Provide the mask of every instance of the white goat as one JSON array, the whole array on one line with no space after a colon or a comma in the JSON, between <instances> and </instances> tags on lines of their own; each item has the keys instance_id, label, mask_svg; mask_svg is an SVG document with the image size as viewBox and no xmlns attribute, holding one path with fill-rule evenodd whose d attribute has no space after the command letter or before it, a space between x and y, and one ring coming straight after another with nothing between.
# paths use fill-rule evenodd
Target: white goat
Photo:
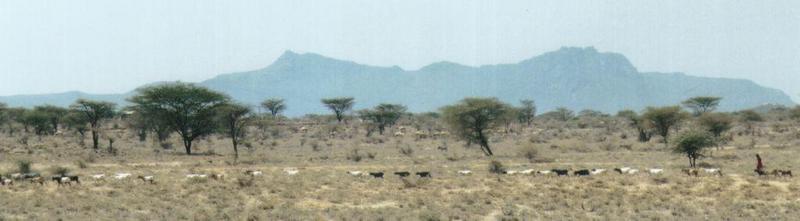
<instances>
[{"instance_id":1,"label":"white goat","mask_svg":"<svg viewBox=\"0 0 800 221\"><path fill-rule=\"evenodd\" d=\"M459 173L457 174L464 175L471 175L472 173L472 171L470 170L461 170L457 171Z\"/></svg>"},{"instance_id":2,"label":"white goat","mask_svg":"<svg viewBox=\"0 0 800 221\"><path fill-rule=\"evenodd\" d=\"M129 173L118 173L116 174L115 174L114 178L118 180L126 179L127 178L131 176L133 174Z\"/></svg>"}]
</instances>

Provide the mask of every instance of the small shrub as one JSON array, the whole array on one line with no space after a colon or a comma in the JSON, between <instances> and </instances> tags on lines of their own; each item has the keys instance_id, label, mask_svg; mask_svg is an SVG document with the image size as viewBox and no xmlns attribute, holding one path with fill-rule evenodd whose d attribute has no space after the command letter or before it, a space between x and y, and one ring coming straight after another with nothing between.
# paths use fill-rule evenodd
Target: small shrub
<instances>
[{"instance_id":1,"label":"small shrub","mask_svg":"<svg viewBox=\"0 0 800 221\"><path fill-rule=\"evenodd\" d=\"M359 149L355 148L346 156L346 159L356 162L359 162L364 158L359 151Z\"/></svg>"},{"instance_id":2,"label":"small shrub","mask_svg":"<svg viewBox=\"0 0 800 221\"><path fill-rule=\"evenodd\" d=\"M367 157L370 159L375 159L375 158L377 155L377 153L371 152L367 152Z\"/></svg>"},{"instance_id":3,"label":"small shrub","mask_svg":"<svg viewBox=\"0 0 800 221\"><path fill-rule=\"evenodd\" d=\"M68 174L69 174L69 169L65 167L57 166L58 167L53 167L51 170L52 173L56 175L65 176Z\"/></svg>"},{"instance_id":4,"label":"small shrub","mask_svg":"<svg viewBox=\"0 0 800 221\"><path fill-rule=\"evenodd\" d=\"M28 160L18 160L17 163L18 172L21 173L28 173L32 172L32 162Z\"/></svg>"},{"instance_id":5,"label":"small shrub","mask_svg":"<svg viewBox=\"0 0 800 221\"><path fill-rule=\"evenodd\" d=\"M521 147L519 151L519 155L526 159L527 159L530 161L532 161L538 157L539 155L538 151L535 146L529 145L530 146L525 146Z\"/></svg>"},{"instance_id":6,"label":"small shrub","mask_svg":"<svg viewBox=\"0 0 800 221\"><path fill-rule=\"evenodd\" d=\"M490 173L501 174L505 172L506 170L506 169L503 164L499 161L495 160L493 160L489 163L489 167L488 169Z\"/></svg>"},{"instance_id":7,"label":"small shrub","mask_svg":"<svg viewBox=\"0 0 800 221\"><path fill-rule=\"evenodd\" d=\"M77 160L75 163L77 167L83 169L88 168L88 164L85 161L81 160Z\"/></svg>"},{"instance_id":8,"label":"small shrub","mask_svg":"<svg viewBox=\"0 0 800 221\"><path fill-rule=\"evenodd\" d=\"M414 151L411 147L407 146L403 147L402 146L399 150L400 153L408 157L411 157L413 155Z\"/></svg>"},{"instance_id":9,"label":"small shrub","mask_svg":"<svg viewBox=\"0 0 800 221\"><path fill-rule=\"evenodd\" d=\"M237 178L237 183L240 188L243 188L250 187L254 186L255 182L253 177L239 177L241 178Z\"/></svg>"}]
</instances>

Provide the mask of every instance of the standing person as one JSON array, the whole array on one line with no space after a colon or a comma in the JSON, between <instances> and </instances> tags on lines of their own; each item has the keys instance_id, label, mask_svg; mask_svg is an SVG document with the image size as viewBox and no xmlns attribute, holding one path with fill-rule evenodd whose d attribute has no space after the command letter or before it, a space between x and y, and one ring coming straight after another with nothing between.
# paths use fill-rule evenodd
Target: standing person
<instances>
[{"instance_id":1,"label":"standing person","mask_svg":"<svg viewBox=\"0 0 800 221\"><path fill-rule=\"evenodd\" d=\"M763 170L764 168L762 160L759 154L756 154L757 161L756 170L755 170L759 175L763 175L766 174L764 170Z\"/></svg>"}]
</instances>

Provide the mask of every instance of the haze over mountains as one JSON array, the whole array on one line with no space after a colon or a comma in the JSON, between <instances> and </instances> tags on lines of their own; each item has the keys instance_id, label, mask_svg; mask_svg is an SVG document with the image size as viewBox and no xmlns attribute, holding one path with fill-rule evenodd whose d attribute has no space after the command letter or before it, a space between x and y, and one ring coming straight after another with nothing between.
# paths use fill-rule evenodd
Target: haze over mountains
<instances>
[{"instance_id":1,"label":"haze over mountains","mask_svg":"<svg viewBox=\"0 0 800 221\"><path fill-rule=\"evenodd\" d=\"M760 86L749 80L698 77L690 76L680 73L641 73L623 55L614 53L602 53L593 48L566 47L513 64L486 65L478 67L471 67L449 62L434 63L417 70L404 70L398 67L380 67L358 64L353 62L334 59L311 53L300 54L288 51L266 68L252 71L220 75L197 84L229 94L236 100L254 105L266 98L276 97L285 98L288 106L286 114L292 117L310 113L328 113L320 103L320 99L341 96L351 96L356 98L356 109L371 107L379 103L397 103L405 105L413 112L435 111L440 107L470 96L495 97L516 105L520 99L534 99L541 113L562 106L575 110L590 109L611 113L624 109L640 110L648 106L674 105L692 96L719 96L724 98L720 105L720 110L734 110L750 108L766 104L794 105L789 96L779 90ZM0 97L0 101L13 106L30 106L44 104L67 105L79 98L97 99L121 103L134 92L122 94L95 95L78 92L70 92L58 94L10 96Z\"/></svg>"}]
</instances>

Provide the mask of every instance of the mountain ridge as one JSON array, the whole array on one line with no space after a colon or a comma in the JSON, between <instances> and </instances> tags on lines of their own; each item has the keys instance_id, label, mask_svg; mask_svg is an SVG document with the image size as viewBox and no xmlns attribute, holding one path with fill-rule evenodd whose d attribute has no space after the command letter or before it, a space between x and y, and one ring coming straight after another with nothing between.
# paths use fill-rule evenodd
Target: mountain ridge
<instances>
[{"instance_id":1,"label":"mountain ridge","mask_svg":"<svg viewBox=\"0 0 800 221\"><path fill-rule=\"evenodd\" d=\"M269 66L255 70L222 74L196 84L227 93L237 100L254 105L269 97L280 97L286 99L288 106L287 115L294 116L310 113L326 113L324 107L318 103L321 98L339 96L352 96L356 98L356 109L365 108L384 102L405 104L412 112L434 111L438 108L469 96L496 97L507 102L516 103L522 99L535 99L542 112L562 106L575 110L592 109L609 112L625 109L639 110L645 107L675 104L691 96L720 96L725 98L720 106L720 110L733 110L744 109L766 104L793 105L793 101L782 91L761 86L749 80L741 79L697 77L679 73L641 72L621 53L601 52L592 47L563 47L558 50L545 53L516 63L485 65L475 67L447 61L435 62L415 70L405 70L397 66L373 66L328 57L313 53L299 53L287 50ZM57 105L71 104L70 99L85 98L121 102L133 92L113 95L95 95L74 92L49 95L25 95L0 97L0 101L13 106L30 106L47 102Z\"/></svg>"}]
</instances>

